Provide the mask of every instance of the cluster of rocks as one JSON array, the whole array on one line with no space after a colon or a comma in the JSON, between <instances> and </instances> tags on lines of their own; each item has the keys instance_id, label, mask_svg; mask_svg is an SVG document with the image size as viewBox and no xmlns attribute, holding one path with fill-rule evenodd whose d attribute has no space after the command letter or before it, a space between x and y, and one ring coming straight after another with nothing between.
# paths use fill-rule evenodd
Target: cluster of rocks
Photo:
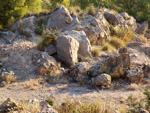
<instances>
[{"instance_id":1,"label":"cluster of rocks","mask_svg":"<svg viewBox=\"0 0 150 113\"><path fill-rule=\"evenodd\" d=\"M13 98L8 98L7 100L0 105L0 113L34 113L32 112L41 113L59 113L54 109L53 109L51 105L50 105L46 102L45 101L41 102L40 101L36 99L25 101L18 101L11 99Z\"/></svg>"},{"instance_id":2,"label":"cluster of rocks","mask_svg":"<svg viewBox=\"0 0 150 113\"><path fill-rule=\"evenodd\" d=\"M134 31L139 35L144 34L148 39L149 37L148 23L144 22L140 24L136 22L136 20L131 16L124 12L120 14L117 14L112 11L107 10L103 12L97 11L94 16L88 15L90 14L85 14L85 18L80 18L75 14L71 14L68 9L63 6L60 6L52 12L45 16L46 21L45 27L49 30L53 30L56 32L61 32L56 41L56 45L50 45L46 48L45 52L40 52L33 54L32 61L35 66L35 70L40 74L45 75L57 76L61 76L69 72L73 78L77 81L81 83L90 83L94 86L100 85L105 86L110 86L112 77L124 77L128 79L132 82L138 83L142 81L143 77L149 76L149 66L147 65L136 64L132 63L128 48L132 48L137 43L130 43L127 48L120 49L118 53L112 56L109 55L104 57L99 61L96 64L92 65L88 62L86 62L86 58L92 58L91 49L93 44L102 45L103 40L108 41L110 40L110 32L109 27L112 23L115 27L124 28L128 30L132 29ZM25 35L31 37L35 35L34 30L35 32L35 27L38 19L34 16L25 18L15 23L12 27L15 33L15 34L9 31L7 32L0 32L0 42L13 43L15 38L21 35ZM59 65L57 61L61 61L66 66L70 67L69 71L67 71ZM150 55L149 50L149 46L147 49L146 47L142 49L146 54ZM57 58L54 58L52 55L57 53Z\"/></svg>"}]
</instances>

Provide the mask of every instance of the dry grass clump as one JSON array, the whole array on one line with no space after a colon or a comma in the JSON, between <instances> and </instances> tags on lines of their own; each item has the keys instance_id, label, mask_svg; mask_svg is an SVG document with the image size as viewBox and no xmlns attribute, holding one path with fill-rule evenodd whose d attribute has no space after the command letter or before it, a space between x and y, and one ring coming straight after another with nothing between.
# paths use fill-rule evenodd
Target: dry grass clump
<instances>
[{"instance_id":1,"label":"dry grass clump","mask_svg":"<svg viewBox=\"0 0 150 113\"><path fill-rule=\"evenodd\" d=\"M3 27L0 23L0 31L1 29L2 31Z\"/></svg>"},{"instance_id":2,"label":"dry grass clump","mask_svg":"<svg viewBox=\"0 0 150 113\"><path fill-rule=\"evenodd\" d=\"M37 47L39 47L37 48L42 51L46 48L45 47L51 44L56 44L56 41L58 34L51 33L49 30L45 30L44 32L43 30L42 38L40 42Z\"/></svg>"},{"instance_id":3,"label":"dry grass clump","mask_svg":"<svg viewBox=\"0 0 150 113\"><path fill-rule=\"evenodd\" d=\"M127 87L128 90L138 90L139 89L139 85L138 85L134 83L133 83L128 86Z\"/></svg>"},{"instance_id":4,"label":"dry grass clump","mask_svg":"<svg viewBox=\"0 0 150 113\"><path fill-rule=\"evenodd\" d=\"M61 113L114 113L115 111L114 105L112 104L107 104L101 101L97 101L93 102L89 103L91 102L88 102L84 103L86 102L74 101L70 101L68 100L65 102L60 106L55 107L56 110Z\"/></svg>"},{"instance_id":5,"label":"dry grass clump","mask_svg":"<svg viewBox=\"0 0 150 113\"><path fill-rule=\"evenodd\" d=\"M100 53L101 49L99 46L93 46L92 49L92 55L95 57L97 57L101 55L101 51Z\"/></svg>"},{"instance_id":6,"label":"dry grass clump","mask_svg":"<svg viewBox=\"0 0 150 113\"><path fill-rule=\"evenodd\" d=\"M115 49L110 43L107 42L102 46L102 50L105 51L111 51Z\"/></svg>"},{"instance_id":7,"label":"dry grass clump","mask_svg":"<svg viewBox=\"0 0 150 113\"><path fill-rule=\"evenodd\" d=\"M31 79L27 81L24 83L24 88L30 90L35 90L39 88L40 84L39 80Z\"/></svg>"},{"instance_id":8,"label":"dry grass clump","mask_svg":"<svg viewBox=\"0 0 150 113\"><path fill-rule=\"evenodd\" d=\"M115 37L112 37L111 42L110 40L110 44L116 48L117 49L118 49L125 46L125 42L119 38Z\"/></svg>"},{"instance_id":9,"label":"dry grass clump","mask_svg":"<svg viewBox=\"0 0 150 113\"><path fill-rule=\"evenodd\" d=\"M0 76L1 81L4 81L8 83L9 84L15 81L16 79L15 75L14 77L14 72L12 71L9 72L11 73L5 72L3 72L1 78Z\"/></svg>"},{"instance_id":10,"label":"dry grass clump","mask_svg":"<svg viewBox=\"0 0 150 113\"><path fill-rule=\"evenodd\" d=\"M39 113L40 111L40 106L39 105L29 104L28 102L24 101L23 104L24 111L31 113Z\"/></svg>"},{"instance_id":11,"label":"dry grass clump","mask_svg":"<svg viewBox=\"0 0 150 113\"><path fill-rule=\"evenodd\" d=\"M140 39L141 39L143 43L147 43L147 38L143 36L141 36Z\"/></svg>"}]
</instances>

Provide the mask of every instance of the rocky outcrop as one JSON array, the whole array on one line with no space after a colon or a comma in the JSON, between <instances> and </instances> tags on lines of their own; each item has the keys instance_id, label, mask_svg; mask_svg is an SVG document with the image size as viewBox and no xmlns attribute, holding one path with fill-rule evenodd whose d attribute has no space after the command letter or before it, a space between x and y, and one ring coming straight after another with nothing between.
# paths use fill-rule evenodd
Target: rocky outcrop
<instances>
[{"instance_id":1,"label":"rocky outcrop","mask_svg":"<svg viewBox=\"0 0 150 113\"><path fill-rule=\"evenodd\" d=\"M12 28L15 32L19 32L19 34L29 36L27 37L31 37L33 34L35 29L36 17L34 16L30 16L32 17L24 18L23 19L18 21L14 24L13 24Z\"/></svg>"},{"instance_id":2,"label":"rocky outcrop","mask_svg":"<svg viewBox=\"0 0 150 113\"><path fill-rule=\"evenodd\" d=\"M5 102L0 105L0 113L10 113L14 112L19 113L23 111L24 109L22 103L14 100L10 98L8 98Z\"/></svg>"},{"instance_id":3,"label":"rocky outcrop","mask_svg":"<svg viewBox=\"0 0 150 113\"><path fill-rule=\"evenodd\" d=\"M105 14L104 15L107 21L111 24L115 25L115 26L119 24L119 20L115 14L111 11L107 11L103 13Z\"/></svg>"},{"instance_id":4,"label":"rocky outcrop","mask_svg":"<svg viewBox=\"0 0 150 113\"><path fill-rule=\"evenodd\" d=\"M127 69L130 68L131 63L130 58L128 51L128 49L127 48L123 48L118 52L121 54L117 55L111 56L104 59L97 63L98 64L90 68L89 72L91 76L96 76L103 73L110 73L110 75L124 76L124 73L125 75Z\"/></svg>"},{"instance_id":5,"label":"rocky outcrop","mask_svg":"<svg viewBox=\"0 0 150 113\"><path fill-rule=\"evenodd\" d=\"M35 54L32 59L33 63L34 64L36 69L35 69L39 74L46 75L52 75L52 72L56 71L58 69L56 61L52 56L49 56L47 52L39 52Z\"/></svg>"},{"instance_id":6,"label":"rocky outcrop","mask_svg":"<svg viewBox=\"0 0 150 113\"><path fill-rule=\"evenodd\" d=\"M87 37L86 38L86 34L82 31L78 32L79 31L67 31L63 33L57 38L57 43L56 43L58 58L65 63L69 65L73 65L73 64L78 62L78 57L80 60L84 60L88 57L91 57L91 46L89 41Z\"/></svg>"},{"instance_id":7,"label":"rocky outcrop","mask_svg":"<svg viewBox=\"0 0 150 113\"><path fill-rule=\"evenodd\" d=\"M130 16L125 12L124 12L120 14L125 20L125 22L128 26L134 30L138 29L137 28L137 26L136 21L134 17Z\"/></svg>"},{"instance_id":8,"label":"rocky outcrop","mask_svg":"<svg viewBox=\"0 0 150 113\"><path fill-rule=\"evenodd\" d=\"M111 83L111 76L107 74L102 74L97 76L93 78L92 79L92 85L95 86L109 86Z\"/></svg>"},{"instance_id":9,"label":"rocky outcrop","mask_svg":"<svg viewBox=\"0 0 150 113\"><path fill-rule=\"evenodd\" d=\"M16 37L16 36L13 32L9 31L5 32L0 32L0 44L9 44L13 42Z\"/></svg>"},{"instance_id":10,"label":"rocky outcrop","mask_svg":"<svg viewBox=\"0 0 150 113\"><path fill-rule=\"evenodd\" d=\"M136 34L137 33L141 35L145 35L147 30L148 30L148 22L146 21L140 24L137 24Z\"/></svg>"},{"instance_id":11,"label":"rocky outcrop","mask_svg":"<svg viewBox=\"0 0 150 113\"><path fill-rule=\"evenodd\" d=\"M63 6L60 6L53 11L53 12L46 16L47 20L46 25L46 29L57 29L55 30L61 29L67 27L68 27L68 25L72 23L73 19L70 14L68 9L67 8Z\"/></svg>"},{"instance_id":12,"label":"rocky outcrop","mask_svg":"<svg viewBox=\"0 0 150 113\"><path fill-rule=\"evenodd\" d=\"M85 30L85 32L91 43L92 44L102 44L102 41L105 40L109 40L109 35L107 33L99 23L99 20L98 20L92 16L91 15L87 15L87 16L81 23L82 28L81 28L84 32Z\"/></svg>"}]
</instances>

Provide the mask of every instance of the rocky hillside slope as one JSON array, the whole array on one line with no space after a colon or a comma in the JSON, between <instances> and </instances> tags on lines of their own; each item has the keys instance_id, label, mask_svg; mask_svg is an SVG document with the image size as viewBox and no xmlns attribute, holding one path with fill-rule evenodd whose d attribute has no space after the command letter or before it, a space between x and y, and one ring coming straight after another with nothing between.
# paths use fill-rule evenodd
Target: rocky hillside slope
<instances>
[{"instance_id":1,"label":"rocky hillside slope","mask_svg":"<svg viewBox=\"0 0 150 113\"><path fill-rule=\"evenodd\" d=\"M6 87L11 86L11 83L16 82L21 85L22 83L30 80L31 79L35 80L38 78L43 79L38 81L42 85L46 83L51 84L59 84L57 83L69 84L75 81L76 82L92 89L113 89L114 87L121 88L119 86L133 83L138 84L149 83L150 73L150 46L149 42L150 36L150 31L148 28L148 22L138 23L136 21L133 17L124 12L120 14L104 9L104 11L96 11L96 13L91 15L90 13L83 15L79 10L75 13L70 11L63 6L60 6L52 12L42 17L33 16L17 21L12 27L12 31L1 31L0 34L0 87ZM114 30L133 31L132 40L125 44L124 47L114 49L114 51L108 51L102 52L101 48L107 43L112 42L112 25ZM43 25L46 30L46 36L49 38L42 39L44 38L37 34L37 28L39 32L42 28ZM93 48L96 46L100 47L101 54L96 57L93 54ZM123 82L118 86L114 84L123 79ZM45 45L40 45L42 41ZM40 46L42 49L38 50ZM7 102L11 100L12 99L8 99Z\"/></svg>"}]
</instances>

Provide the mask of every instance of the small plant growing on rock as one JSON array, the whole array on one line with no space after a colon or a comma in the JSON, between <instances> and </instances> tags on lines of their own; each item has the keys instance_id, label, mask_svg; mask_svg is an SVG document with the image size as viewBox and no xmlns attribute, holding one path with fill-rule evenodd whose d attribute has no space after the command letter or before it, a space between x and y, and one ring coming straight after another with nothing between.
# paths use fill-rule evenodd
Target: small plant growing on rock
<instances>
[{"instance_id":1,"label":"small plant growing on rock","mask_svg":"<svg viewBox=\"0 0 150 113\"><path fill-rule=\"evenodd\" d=\"M43 31L42 38L40 42L37 47L39 47L37 48L42 51L46 48L45 47L51 44L54 44L55 46L56 42L56 41L58 34L52 33L48 30L44 30L46 31Z\"/></svg>"},{"instance_id":2,"label":"small plant growing on rock","mask_svg":"<svg viewBox=\"0 0 150 113\"><path fill-rule=\"evenodd\" d=\"M113 46L117 49L118 49L125 46L125 43L123 42L124 41L116 37L112 37L111 41L110 42L111 45Z\"/></svg>"},{"instance_id":3,"label":"small plant growing on rock","mask_svg":"<svg viewBox=\"0 0 150 113\"><path fill-rule=\"evenodd\" d=\"M40 17L37 19L36 29L35 27L35 33L39 34L40 36L42 33L44 29L45 31L45 26L46 20L44 16Z\"/></svg>"},{"instance_id":4,"label":"small plant growing on rock","mask_svg":"<svg viewBox=\"0 0 150 113\"><path fill-rule=\"evenodd\" d=\"M96 11L93 4L91 5L87 8L88 12L88 14L94 16L96 13Z\"/></svg>"},{"instance_id":5,"label":"small plant growing on rock","mask_svg":"<svg viewBox=\"0 0 150 113\"><path fill-rule=\"evenodd\" d=\"M53 106L54 105L54 101L50 98L45 101L48 102L49 105Z\"/></svg>"}]
</instances>

